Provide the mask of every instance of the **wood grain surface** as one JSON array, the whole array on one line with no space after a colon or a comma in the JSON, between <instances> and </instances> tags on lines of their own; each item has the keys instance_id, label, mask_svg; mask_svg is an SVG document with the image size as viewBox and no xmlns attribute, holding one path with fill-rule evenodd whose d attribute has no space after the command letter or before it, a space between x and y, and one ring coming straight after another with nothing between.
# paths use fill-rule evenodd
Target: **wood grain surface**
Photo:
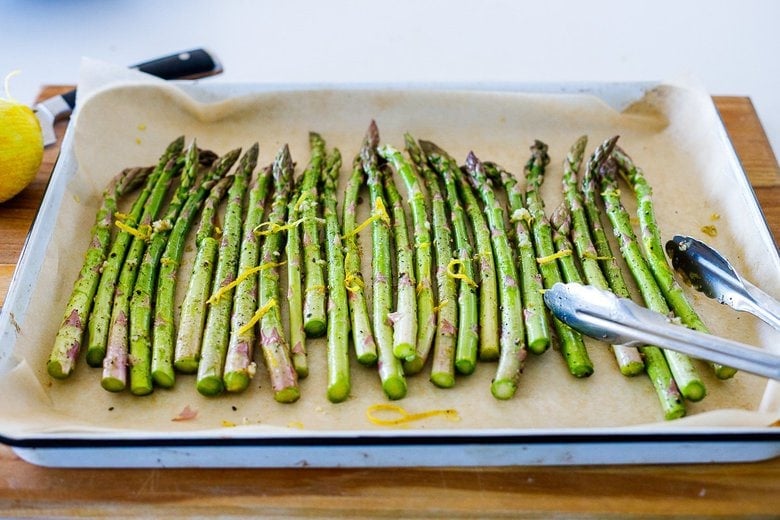
<instances>
[{"instance_id":1,"label":"wood grain surface","mask_svg":"<svg viewBox=\"0 0 780 520\"><path fill-rule=\"evenodd\" d=\"M476 518L576 516L599 518L637 516L729 516L780 517L780 458L759 463L566 467L355 469L210 470L196 469L107 470L38 468L21 460L8 447L0 446L0 517L225 517L299 517ZM776 240L780 234L780 169L748 97L715 97L715 101ZM0 206L0 305L4 299L16 262L46 186L57 152L56 147L46 150L43 165L34 182L18 197ZM43 99L68 87L48 86L40 92ZM64 121L55 128L60 138L64 130Z\"/></svg>"}]
</instances>

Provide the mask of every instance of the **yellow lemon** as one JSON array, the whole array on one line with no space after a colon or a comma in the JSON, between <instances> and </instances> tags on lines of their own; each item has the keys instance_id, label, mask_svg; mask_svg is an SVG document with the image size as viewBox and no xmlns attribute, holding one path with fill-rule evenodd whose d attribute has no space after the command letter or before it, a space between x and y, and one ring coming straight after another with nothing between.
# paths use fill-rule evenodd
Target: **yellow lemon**
<instances>
[{"instance_id":1,"label":"yellow lemon","mask_svg":"<svg viewBox=\"0 0 780 520\"><path fill-rule=\"evenodd\" d=\"M43 156L43 137L38 119L30 108L11 99L8 93L7 77L6 80L6 98L0 98L0 203L7 201L23 190L35 177L41 164Z\"/></svg>"}]
</instances>

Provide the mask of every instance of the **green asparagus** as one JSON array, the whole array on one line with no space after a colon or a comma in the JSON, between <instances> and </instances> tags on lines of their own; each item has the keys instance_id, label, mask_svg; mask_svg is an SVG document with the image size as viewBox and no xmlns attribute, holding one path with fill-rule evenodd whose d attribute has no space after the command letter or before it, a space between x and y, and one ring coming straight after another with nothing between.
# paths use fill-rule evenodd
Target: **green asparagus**
<instances>
[{"instance_id":1,"label":"green asparagus","mask_svg":"<svg viewBox=\"0 0 780 520\"><path fill-rule=\"evenodd\" d=\"M365 284L361 269L361 253L358 241L356 221L356 217L360 188L364 184L365 174L359 153L353 161L352 173L348 181L345 192L343 209L342 226L345 254L344 258L345 274L345 282L350 314L353 345L357 359L362 365L373 365L377 360L377 351L366 301Z\"/></svg>"},{"instance_id":2,"label":"green asparagus","mask_svg":"<svg viewBox=\"0 0 780 520\"><path fill-rule=\"evenodd\" d=\"M95 293L99 284L100 272L110 246L111 236L111 224L117 208L117 201L126 193L142 182L149 173L148 168L125 169L112 179L103 193L101 204L96 215L95 223L91 231L91 240L85 256L85 260L75 283L65 311L62 323L57 333L47 366L47 371L51 377L61 379L71 375L77 361Z\"/></svg>"},{"instance_id":3,"label":"green asparagus","mask_svg":"<svg viewBox=\"0 0 780 520\"><path fill-rule=\"evenodd\" d=\"M203 331L205 324L207 301L212 290L213 274L218 254L219 242L215 237L217 230L215 224L216 213L221 200L233 179L231 175L220 181L211 191L204 205L196 235L196 255L188 285L182 305L175 347L174 366L177 371L190 374L197 371L201 348Z\"/></svg>"},{"instance_id":4,"label":"green asparagus","mask_svg":"<svg viewBox=\"0 0 780 520\"><path fill-rule=\"evenodd\" d=\"M496 167L495 178L500 178L506 192L511 213L510 222L514 224L513 233L514 239L517 245L518 269L521 283L524 319L528 349L535 354L542 354L547 350L550 344L550 334L548 317L542 296L544 287L529 226L532 217L525 206L523 193L514 175L503 168ZM489 170L495 165L487 165Z\"/></svg>"},{"instance_id":5,"label":"green asparagus","mask_svg":"<svg viewBox=\"0 0 780 520\"><path fill-rule=\"evenodd\" d=\"M652 196L652 189L643 172L624 151L616 147L611 153L620 167L619 171L634 190L638 206L637 213L641 231L641 238L647 263L667 302L675 313L686 326L704 333L710 333L707 327L686 298L682 288L677 282L665 255L658 225L656 219ZM718 364L713 364L716 376L721 379L727 379L734 376L737 371L733 368Z\"/></svg>"},{"instance_id":6,"label":"green asparagus","mask_svg":"<svg viewBox=\"0 0 780 520\"><path fill-rule=\"evenodd\" d=\"M152 229L152 223L161 209L168 189L174 177L180 173L183 162L177 157L168 161L148 200L134 237L121 270L112 305L106 354L103 363L103 370L101 384L107 391L118 392L124 389L127 384L129 357L129 320L131 301L133 290Z\"/></svg>"},{"instance_id":7,"label":"green asparagus","mask_svg":"<svg viewBox=\"0 0 780 520\"><path fill-rule=\"evenodd\" d=\"M435 273L437 287L438 307L431 374L431 381L436 385L443 388L453 387L455 381L455 353L458 325L457 285L454 278L448 274L448 268L454 259L452 234L446 209L446 202L440 186L438 178L423 155L417 142L407 144L410 156L422 174L431 199L433 234L433 243L435 254Z\"/></svg>"},{"instance_id":8,"label":"green asparagus","mask_svg":"<svg viewBox=\"0 0 780 520\"><path fill-rule=\"evenodd\" d=\"M200 361L198 367L196 388L202 394L208 396L217 395L225 389L223 378L230 333L230 318L233 306L233 295L235 290L232 285L237 276L241 242L243 230L242 226L246 191L257 160L257 150L252 148L243 155L238 166L233 175L234 179L228 191L223 230L214 277L212 295L209 299L203 335Z\"/></svg>"},{"instance_id":9,"label":"green asparagus","mask_svg":"<svg viewBox=\"0 0 780 520\"><path fill-rule=\"evenodd\" d=\"M324 173L323 203L324 207L328 289L327 322L327 397L332 402L341 402L348 398L351 387L349 360L349 313L345 280L344 258L337 209L337 185L342 156L337 148L330 154Z\"/></svg>"},{"instance_id":10,"label":"green asparagus","mask_svg":"<svg viewBox=\"0 0 780 520\"><path fill-rule=\"evenodd\" d=\"M89 366L100 367L105 356L109 329L109 325L115 289L122 267L133 237L130 231L120 229L115 238L106 261L103 266L99 284L95 296L93 311L88 326L86 359ZM168 161L182 153L185 141L182 135L169 144L154 170L149 176L143 190L139 195L129 212L121 221L122 225L133 228L138 225L144 210L145 204L153 190Z\"/></svg>"},{"instance_id":11,"label":"green asparagus","mask_svg":"<svg viewBox=\"0 0 780 520\"><path fill-rule=\"evenodd\" d=\"M545 168L549 161L547 153L547 145L536 140L531 149L531 157L526 164L524 171L526 182L526 204L532 220L532 230L535 250L537 255L543 282L546 288L551 288L554 284L562 281L560 272L555 257L550 223L544 209L544 203L540 191L544 178ZM558 338L560 350L568 366L570 373L576 377L589 377L593 372L593 366L581 335L553 316L552 322Z\"/></svg>"},{"instance_id":12,"label":"green asparagus","mask_svg":"<svg viewBox=\"0 0 780 520\"><path fill-rule=\"evenodd\" d=\"M283 227L285 223L293 173L293 165L288 146L284 145L277 154L273 166L273 174L275 190L267 220L271 225L270 233L266 237L261 249L260 263L271 267L260 272L258 300L258 315L260 315L260 343L265 363L269 373L274 399L278 402L287 403L297 401L300 396L298 377L290 357L290 349L285 337L281 318L279 277L278 266L283 247L284 237L283 233L274 229Z\"/></svg>"},{"instance_id":13,"label":"green asparagus","mask_svg":"<svg viewBox=\"0 0 780 520\"><path fill-rule=\"evenodd\" d=\"M253 351L256 340L255 328L251 321L257 307L257 263L260 252L260 240L253 230L262 222L270 181L270 169L266 168L260 170L250 189L246 217L243 224L238 269L239 277L234 281L233 310L230 321L230 330L223 377L224 388L230 392L240 392L246 389L256 370L256 365L252 358Z\"/></svg>"},{"instance_id":14,"label":"green asparagus","mask_svg":"<svg viewBox=\"0 0 780 520\"><path fill-rule=\"evenodd\" d=\"M306 333L304 329L303 307L302 252L301 248L300 207L306 198L302 197L300 181L296 184L291 178L292 191L288 205L287 222L287 239L285 247L287 271L288 298L289 304L288 313L292 362L299 377L303 378L308 376L308 361L306 347Z\"/></svg>"},{"instance_id":15,"label":"green asparagus","mask_svg":"<svg viewBox=\"0 0 780 520\"><path fill-rule=\"evenodd\" d=\"M648 308L663 314L669 314L670 310L643 256L631 224L629 215L621 203L616 176L617 165L613 158L609 158L602 166L599 172L601 180L601 197L623 256ZM667 350L663 352L677 385L685 398L694 401L702 400L706 393L706 389L690 359L685 355Z\"/></svg>"},{"instance_id":16,"label":"green asparagus","mask_svg":"<svg viewBox=\"0 0 780 520\"><path fill-rule=\"evenodd\" d=\"M469 235L466 212L463 207L458 189L460 171L456 162L449 156L431 148L431 144L426 142L421 145L427 156L428 160L444 182L447 201L453 226L457 258L450 260L447 270L447 275L458 277L458 327L454 361L456 369L461 373L469 374L474 371L478 357L479 341L479 316L477 291L478 287L475 277L475 271L473 263L473 251ZM459 265L459 273L454 273L450 266Z\"/></svg>"},{"instance_id":17,"label":"green asparagus","mask_svg":"<svg viewBox=\"0 0 780 520\"><path fill-rule=\"evenodd\" d=\"M483 164L474 153L470 152L467 157L466 164L468 175L482 199L490 228L493 251L495 256L498 284L499 306L501 333L499 341L500 353L496 374L491 385L491 392L497 399L509 399L515 394L524 362L527 354L522 314L522 302L520 288L518 284L515 262L505 229L503 208L496 198L491 181L487 175Z\"/></svg>"},{"instance_id":18,"label":"green asparagus","mask_svg":"<svg viewBox=\"0 0 780 520\"><path fill-rule=\"evenodd\" d=\"M379 143L379 134L375 122L372 120L360 151L363 168L366 174L372 209L384 217L376 219L371 223L372 235L372 248L373 326L378 354L378 370L383 390L390 399L401 399L406 395L407 385L400 360L393 354L393 330L389 318L392 306L392 292L391 283L392 277L390 219L385 209L382 176L378 163L377 147Z\"/></svg>"},{"instance_id":19,"label":"green asparagus","mask_svg":"<svg viewBox=\"0 0 780 520\"><path fill-rule=\"evenodd\" d=\"M404 183L413 226L414 246L414 278L416 282L416 305L417 317L415 351L413 356L406 356L404 368L406 372L412 374L420 371L430 351L435 333L436 316L434 310L434 299L431 274L431 236L425 194L420 184L416 169L400 151L389 145L385 145L379 148L379 154L389 162ZM414 140L410 135L406 135L407 149L414 144Z\"/></svg>"},{"instance_id":20,"label":"green asparagus","mask_svg":"<svg viewBox=\"0 0 780 520\"><path fill-rule=\"evenodd\" d=\"M566 233L559 227L565 223L571 230L572 241L585 276L588 283L602 289L608 289L609 285L599 265L598 254L592 240L586 212L578 185L577 178L584 156L585 148L587 144L587 136L582 136L573 145L565 158L563 166L563 194L567 210L560 209L559 221L558 232L565 237ZM636 348L623 345L613 345L612 349L617 361L621 373L627 376L636 375L644 371L644 365L639 352ZM608 140L603 147L598 147L587 167L592 171L609 155L609 149L614 145L614 141Z\"/></svg>"},{"instance_id":21,"label":"green asparagus","mask_svg":"<svg viewBox=\"0 0 780 520\"><path fill-rule=\"evenodd\" d=\"M310 131L309 137L311 153L310 162L303 174L301 190L301 215L304 220L302 237L304 260L304 298L303 303L304 329L309 337L320 337L326 332L325 279L319 234L319 226L318 213L320 203L319 198L319 185L321 181L325 158L325 142L319 134Z\"/></svg>"}]
</instances>

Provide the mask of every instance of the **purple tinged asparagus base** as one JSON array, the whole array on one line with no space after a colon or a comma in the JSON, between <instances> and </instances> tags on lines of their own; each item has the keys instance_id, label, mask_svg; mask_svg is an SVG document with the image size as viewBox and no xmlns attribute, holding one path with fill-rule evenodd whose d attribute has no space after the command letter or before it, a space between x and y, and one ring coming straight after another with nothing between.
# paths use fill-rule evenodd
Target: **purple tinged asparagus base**
<instances>
[{"instance_id":1,"label":"purple tinged asparagus base","mask_svg":"<svg viewBox=\"0 0 780 520\"><path fill-rule=\"evenodd\" d=\"M90 244L85 254L85 259L74 285L65 310L63 320L55 338L53 347L47 365L47 371L52 378L63 379L70 375L74 369L80 352L95 293L99 284L100 272L106 258L111 239L111 228L119 197L145 179L149 169L125 169L112 179L103 193L101 204L96 214L95 223L91 231Z\"/></svg>"},{"instance_id":2,"label":"purple tinged asparagus base","mask_svg":"<svg viewBox=\"0 0 780 520\"><path fill-rule=\"evenodd\" d=\"M279 303L280 299L279 272L277 266L261 271L259 278L258 309L268 309L260 320L260 344L269 375L274 398L277 402L288 403L296 401L301 397L297 374L290 357L290 349L283 330ZM289 201L293 171L293 164L287 144L278 152L273 165L273 174L275 190L267 221L278 226L284 225L286 221L287 206ZM262 245L260 261L262 265L279 263L285 235L278 231L267 236Z\"/></svg>"}]
</instances>

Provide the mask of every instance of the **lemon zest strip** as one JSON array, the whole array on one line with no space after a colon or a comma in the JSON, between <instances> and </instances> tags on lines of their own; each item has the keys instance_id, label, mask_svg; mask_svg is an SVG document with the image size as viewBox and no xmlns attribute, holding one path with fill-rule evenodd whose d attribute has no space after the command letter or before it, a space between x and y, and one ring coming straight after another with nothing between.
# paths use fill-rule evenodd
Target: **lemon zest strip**
<instances>
[{"instance_id":1,"label":"lemon zest strip","mask_svg":"<svg viewBox=\"0 0 780 520\"><path fill-rule=\"evenodd\" d=\"M410 413L400 406L392 404L380 403L368 407L366 411L366 415L369 421L375 425L388 426L395 426L436 416L443 416L449 420L454 421L459 421L460 417L456 409L436 409L415 413ZM389 412L398 414L399 417L394 419L385 419L375 416L376 412Z\"/></svg>"},{"instance_id":2,"label":"lemon zest strip","mask_svg":"<svg viewBox=\"0 0 780 520\"><path fill-rule=\"evenodd\" d=\"M137 238L147 241L150 238L152 229L150 225L142 225L137 228L130 226L119 220L115 220L115 226L121 230L129 233Z\"/></svg>"},{"instance_id":3,"label":"lemon zest strip","mask_svg":"<svg viewBox=\"0 0 780 520\"><path fill-rule=\"evenodd\" d=\"M285 262L276 263L274 262L267 262L245 270L233 281L217 290L207 301L207 304L214 304L226 293L231 290L239 284L245 279L254 274L264 270L281 266L285 264Z\"/></svg>"},{"instance_id":4,"label":"lemon zest strip","mask_svg":"<svg viewBox=\"0 0 780 520\"><path fill-rule=\"evenodd\" d=\"M303 223L306 219L305 218L301 218L295 221L284 225L280 225L274 222L268 221L262 223L255 227L253 231L255 235L260 236L265 236L277 233L277 232L286 231L291 229ZM264 227L270 228L266 230L259 230Z\"/></svg>"},{"instance_id":5,"label":"lemon zest strip","mask_svg":"<svg viewBox=\"0 0 780 520\"><path fill-rule=\"evenodd\" d=\"M454 266L464 266L464 261L461 259L451 259L447 266L446 271L447 276L455 279L459 279L463 281L472 287L477 287L477 283L470 277L466 274L462 272L455 272L453 269Z\"/></svg>"},{"instance_id":6,"label":"lemon zest strip","mask_svg":"<svg viewBox=\"0 0 780 520\"><path fill-rule=\"evenodd\" d=\"M238 335L242 335L249 331L259 320L273 308L277 305L276 299L273 298L270 300L258 310L248 322L238 330Z\"/></svg>"},{"instance_id":7,"label":"lemon zest strip","mask_svg":"<svg viewBox=\"0 0 780 520\"><path fill-rule=\"evenodd\" d=\"M564 249L562 250L547 256L535 259L539 265L547 264L553 262L559 258L567 257L572 255L572 249Z\"/></svg>"},{"instance_id":8,"label":"lemon zest strip","mask_svg":"<svg viewBox=\"0 0 780 520\"><path fill-rule=\"evenodd\" d=\"M375 204L375 209L369 217L349 232L342 236L342 239L347 239L356 235L368 226L377 220L382 220L386 222L389 227L391 225L390 218L388 213L381 198L377 198Z\"/></svg>"}]
</instances>

